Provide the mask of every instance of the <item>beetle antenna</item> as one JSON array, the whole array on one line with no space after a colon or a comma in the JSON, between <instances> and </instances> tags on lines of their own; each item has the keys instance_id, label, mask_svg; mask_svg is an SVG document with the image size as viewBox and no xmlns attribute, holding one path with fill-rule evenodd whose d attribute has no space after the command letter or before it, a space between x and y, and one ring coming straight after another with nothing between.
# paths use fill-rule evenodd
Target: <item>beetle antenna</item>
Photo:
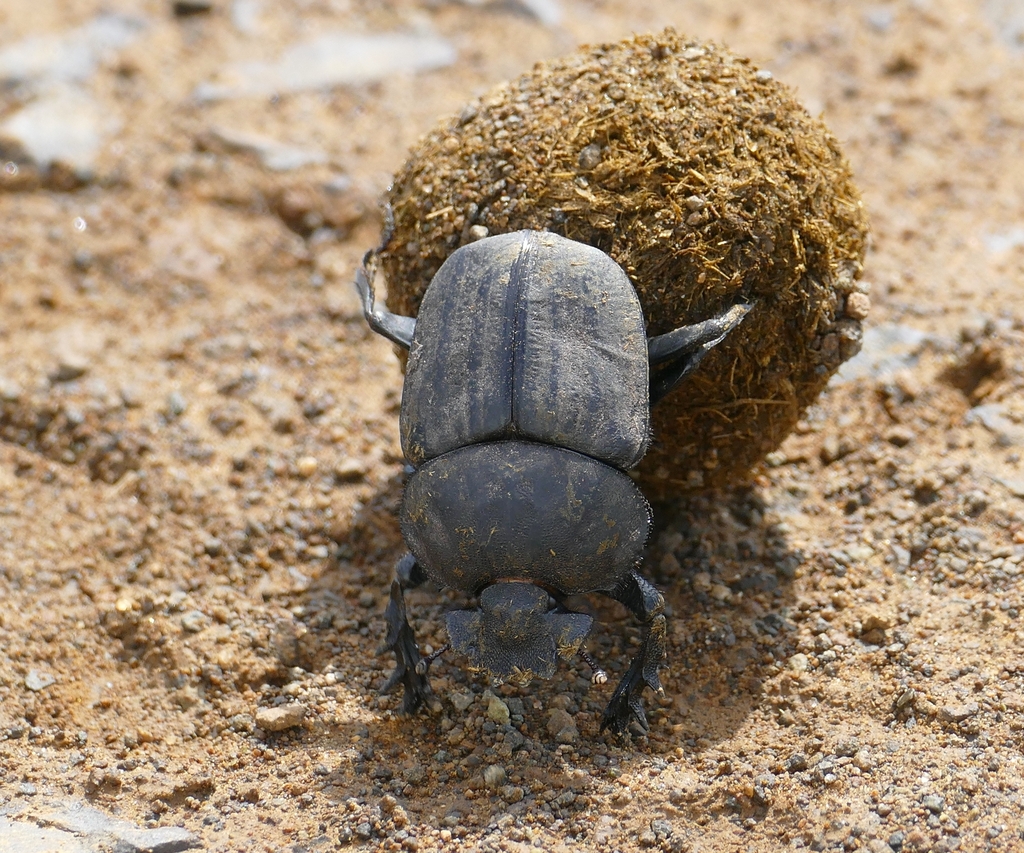
<instances>
[{"instance_id":1,"label":"beetle antenna","mask_svg":"<svg viewBox=\"0 0 1024 853\"><path fill-rule=\"evenodd\" d=\"M602 684L606 683L608 679L607 674L585 650L581 649L579 652L580 656L584 661L593 670L592 683L597 684Z\"/></svg>"},{"instance_id":2,"label":"beetle antenna","mask_svg":"<svg viewBox=\"0 0 1024 853\"><path fill-rule=\"evenodd\" d=\"M443 654L451 649L451 643L446 643L429 655L421 659L416 666L416 672L421 675L425 675L428 669L433 662Z\"/></svg>"}]
</instances>

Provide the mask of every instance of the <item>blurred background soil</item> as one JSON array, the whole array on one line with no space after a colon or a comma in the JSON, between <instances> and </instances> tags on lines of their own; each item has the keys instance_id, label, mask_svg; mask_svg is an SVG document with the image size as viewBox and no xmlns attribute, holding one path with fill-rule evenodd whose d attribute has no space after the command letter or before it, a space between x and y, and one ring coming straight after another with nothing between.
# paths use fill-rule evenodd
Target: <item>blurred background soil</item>
<instances>
[{"instance_id":1,"label":"blurred background soil","mask_svg":"<svg viewBox=\"0 0 1024 853\"><path fill-rule=\"evenodd\" d=\"M1024 307L1024 7L1012 0L777 1L456 0L6 0L0 10L0 849L298 850L367 849L770 851L784 849L897 851L1024 850L1024 599ZM659 530L646 561L672 608L665 701L650 703L650 737L620 740L597 732L611 686L593 687L580 660L546 683L491 691L452 657L433 669L443 713L400 718L395 696L377 696L391 663L379 657L384 592L402 545L394 515L404 477L396 427L402 375L391 348L364 328L351 284L357 259L380 237L379 198L417 138L492 86L582 44L668 27L725 44L792 87L842 142L864 195L874 235L865 270L873 305L862 355L848 365L749 484L658 507ZM628 661L638 630L622 609L583 600L600 619L589 649L614 674ZM443 612L461 601L427 588L408 596L422 645L443 643Z\"/></svg>"}]
</instances>

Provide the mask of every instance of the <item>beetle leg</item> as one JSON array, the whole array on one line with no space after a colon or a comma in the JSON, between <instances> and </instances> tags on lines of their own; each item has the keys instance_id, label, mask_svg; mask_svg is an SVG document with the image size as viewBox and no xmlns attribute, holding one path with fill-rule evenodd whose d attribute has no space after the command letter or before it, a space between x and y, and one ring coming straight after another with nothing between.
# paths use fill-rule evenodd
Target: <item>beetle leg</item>
<instances>
[{"instance_id":1,"label":"beetle leg","mask_svg":"<svg viewBox=\"0 0 1024 853\"><path fill-rule=\"evenodd\" d=\"M422 657L407 617L403 590L417 586L427 578L413 556L409 553L399 563L396 569L396 578L391 585L389 602L384 613L387 624L387 635L381 652L391 651L395 654L396 666L380 692L386 693L401 683L404 687L402 709L403 713L411 713L424 704L431 709L438 704L427 678L428 660Z\"/></svg>"},{"instance_id":2,"label":"beetle leg","mask_svg":"<svg viewBox=\"0 0 1024 853\"><path fill-rule=\"evenodd\" d=\"M650 402L652 406L668 394L682 379L696 368L712 348L721 342L743 319L752 306L739 304L704 322L680 327L670 332L648 339L648 356L651 367L650 390Z\"/></svg>"},{"instance_id":3,"label":"beetle leg","mask_svg":"<svg viewBox=\"0 0 1024 853\"><path fill-rule=\"evenodd\" d=\"M631 610L642 623L641 648L617 687L602 717L601 730L610 728L618 734L627 730L631 716L645 733L649 728L641 697L645 686L660 694L664 693L657 671L664 661L667 625L664 613L664 598L654 586L634 569L608 594Z\"/></svg>"},{"instance_id":4,"label":"beetle leg","mask_svg":"<svg viewBox=\"0 0 1024 853\"><path fill-rule=\"evenodd\" d=\"M373 331L387 338L407 351L412 344L416 322L415 318L401 316L376 307L375 302L375 295L372 283L372 274L365 259L363 265L357 270L355 283L361 302L365 319Z\"/></svg>"},{"instance_id":5,"label":"beetle leg","mask_svg":"<svg viewBox=\"0 0 1024 853\"><path fill-rule=\"evenodd\" d=\"M422 568L414 556L410 553L406 553L399 561L396 565L395 573L397 581L399 582L403 591L416 588L428 580L427 575L423 572Z\"/></svg>"},{"instance_id":6,"label":"beetle leg","mask_svg":"<svg viewBox=\"0 0 1024 853\"><path fill-rule=\"evenodd\" d=\"M390 202L385 202L383 206L383 226L381 239L378 247L374 252L375 255L383 252L388 246L395 233L396 228L394 216L394 209Z\"/></svg>"},{"instance_id":7,"label":"beetle leg","mask_svg":"<svg viewBox=\"0 0 1024 853\"><path fill-rule=\"evenodd\" d=\"M605 684L607 681L607 674L587 652L582 648L578 654L592 670L592 683L597 684Z\"/></svg>"}]
</instances>

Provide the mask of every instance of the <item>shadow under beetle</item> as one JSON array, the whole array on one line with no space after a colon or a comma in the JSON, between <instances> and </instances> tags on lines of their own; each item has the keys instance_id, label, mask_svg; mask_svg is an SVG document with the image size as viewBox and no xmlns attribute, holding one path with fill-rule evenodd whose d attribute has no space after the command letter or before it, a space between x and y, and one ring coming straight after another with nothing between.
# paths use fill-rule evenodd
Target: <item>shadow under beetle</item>
<instances>
[{"instance_id":1,"label":"shadow under beetle","mask_svg":"<svg viewBox=\"0 0 1024 853\"><path fill-rule=\"evenodd\" d=\"M399 422L403 450L414 471L408 479L400 512L401 530L410 552L399 562L385 615L389 626L384 649L393 651L398 662L384 690L404 686L403 711L410 712L433 698L427 675L431 661L450 647L468 658L472 669L486 672L494 682L528 683L533 676L552 677L559 659L581 654L602 684L608 677L581 647L594 619L565 607L568 595L599 591L624 604L642 624L642 645L603 713L601 727L623 732L633 719L645 732L648 727L641 697L644 687L663 693L658 671L665 658L666 626L663 595L637 571L651 524L650 505L626 472L642 459L650 440L650 407L668 393L741 321L750 307L737 304L714 318L648 339L638 295L623 270L601 250L546 232L521 231L483 239L455 250L432 279L415 320L377 309L366 265L356 275L364 313L370 328L409 351ZM448 644L429 658L422 657L406 615L403 591L427 580L479 596L480 609L447 613Z\"/></svg>"}]
</instances>

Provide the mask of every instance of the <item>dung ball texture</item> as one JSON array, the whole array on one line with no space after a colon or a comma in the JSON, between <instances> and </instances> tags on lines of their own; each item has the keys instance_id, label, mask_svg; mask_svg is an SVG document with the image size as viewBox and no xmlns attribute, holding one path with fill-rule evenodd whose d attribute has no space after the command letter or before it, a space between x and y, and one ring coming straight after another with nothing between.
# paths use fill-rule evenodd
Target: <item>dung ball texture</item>
<instances>
[{"instance_id":1,"label":"dung ball texture","mask_svg":"<svg viewBox=\"0 0 1024 853\"><path fill-rule=\"evenodd\" d=\"M640 295L650 336L705 319L741 301L754 306L740 327L653 411L654 442L637 473L649 495L657 499L738 479L784 439L839 366L859 349L865 296L858 284L866 239L866 221L861 201L835 137L768 73L715 44L690 40L670 30L606 45L587 46L498 87L420 140L388 193L395 229L378 254L392 312L414 316L427 286L445 259L462 245L482 237L526 228L551 231L606 251L627 273Z\"/></svg>"}]
</instances>

